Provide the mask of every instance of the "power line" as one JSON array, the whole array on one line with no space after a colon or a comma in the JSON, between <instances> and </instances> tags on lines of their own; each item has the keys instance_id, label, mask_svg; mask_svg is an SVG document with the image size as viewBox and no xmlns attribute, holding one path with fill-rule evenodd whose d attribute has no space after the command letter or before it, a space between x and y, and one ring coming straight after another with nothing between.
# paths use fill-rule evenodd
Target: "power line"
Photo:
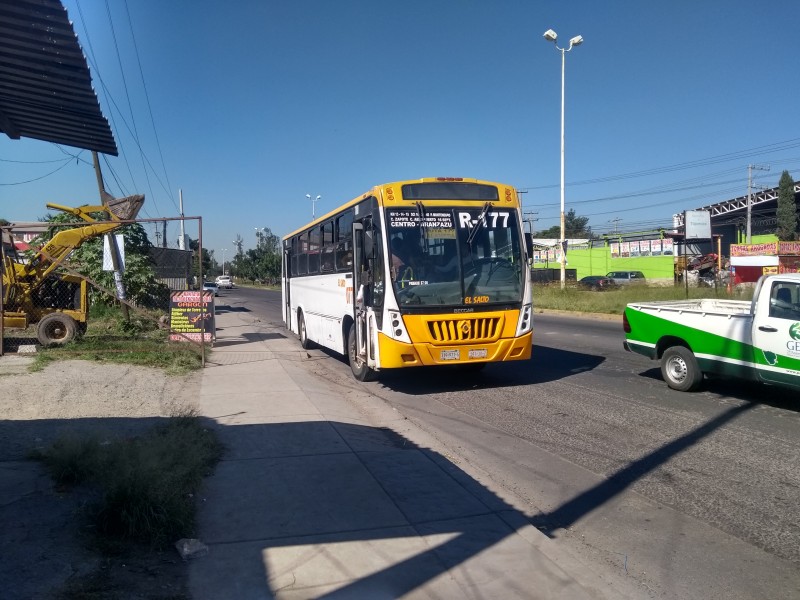
<instances>
[{"instance_id":1,"label":"power line","mask_svg":"<svg viewBox=\"0 0 800 600\"><path fill-rule=\"evenodd\" d=\"M155 139L166 181L168 190L172 190L161 147L154 118L146 84L135 35L135 31L133 27L127 0L125 0L124 4L128 20L129 27L133 43L138 67L146 101ZM167 195L171 198L171 192Z\"/></svg>"},{"instance_id":2,"label":"power line","mask_svg":"<svg viewBox=\"0 0 800 600\"><path fill-rule=\"evenodd\" d=\"M573 186L594 184L666 173L720 163L743 158L800 147L800 138L795 138L788 140L774 143L697 160L684 162L662 167L657 167L649 169L616 175L609 176L571 182L567 185ZM544 186L524 186L518 189L525 190L533 190L557 187L557 184L549 184Z\"/></svg>"}]
</instances>

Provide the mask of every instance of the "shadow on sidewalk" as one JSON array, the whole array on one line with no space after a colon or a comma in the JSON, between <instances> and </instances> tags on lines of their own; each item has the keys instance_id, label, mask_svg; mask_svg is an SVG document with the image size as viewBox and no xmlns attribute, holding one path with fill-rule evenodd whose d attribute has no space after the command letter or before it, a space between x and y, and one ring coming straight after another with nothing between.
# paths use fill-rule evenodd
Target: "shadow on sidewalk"
<instances>
[{"instance_id":1,"label":"shadow on sidewalk","mask_svg":"<svg viewBox=\"0 0 800 600\"><path fill-rule=\"evenodd\" d=\"M516 592L544 584L559 593L555 597L584 598L584 590L515 532L531 524L550 537L603 505L668 460L752 408L748 405L735 407L634 462L591 489L587 490L550 512L527 517L439 453L415 445L393 430L336 422L312 422L220 427L220 434L232 451L209 482L203 535L211 547L209 556L200 560L193 571L193 589L207 590L206 599L238 593L229 582L236 579L239 590L254 587L267 599L276 593L288 593L288 597L323 598L397 598L425 586L433 597L462 597L480 580L483 597L518 597Z\"/></svg>"}]
</instances>

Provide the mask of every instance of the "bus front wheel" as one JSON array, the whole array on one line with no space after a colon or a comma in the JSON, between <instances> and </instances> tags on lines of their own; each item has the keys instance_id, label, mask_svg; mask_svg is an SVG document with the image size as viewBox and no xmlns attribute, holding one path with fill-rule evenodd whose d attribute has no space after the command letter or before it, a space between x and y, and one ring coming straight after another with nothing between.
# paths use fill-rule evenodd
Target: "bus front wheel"
<instances>
[{"instance_id":1,"label":"bus front wheel","mask_svg":"<svg viewBox=\"0 0 800 600\"><path fill-rule=\"evenodd\" d=\"M367 366L366 362L361 359L357 354L356 345L356 325L354 324L349 328L348 337L348 357L351 369L354 376L358 381L365 382L374 380L376 377L376 372Z\"/></svg>"}]
</instances>

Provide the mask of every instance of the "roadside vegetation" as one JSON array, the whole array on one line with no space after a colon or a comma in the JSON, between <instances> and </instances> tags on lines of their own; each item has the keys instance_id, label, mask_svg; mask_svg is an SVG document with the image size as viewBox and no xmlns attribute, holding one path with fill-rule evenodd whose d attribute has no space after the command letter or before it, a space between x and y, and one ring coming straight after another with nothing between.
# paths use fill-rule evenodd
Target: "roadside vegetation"
<instances>
[{"instance_id":1,"label":"roadside vegetation","mask_svg":"<svg viewBox=\"0 0 800 600\"><path fill-rule=\"evenodd\" d=\"M142 543L161 550L181 538L193 535L195 524L195 498L202 482L220 459L223 449L213 432L205 427L200 417L191 410L171 417L142 436L122 439L108 439L95 436L64 437L33 456L45 465L57 485L65 487L84 485L96 490L96 501L86 507L84 516L90 524L100 548L108 549L123 543Z\"/></svg>"},{"instance_id":2,"label":"roadside vegetation","mask_svg":"<svg viewBox=\"0 0 800 600\"><path fill-rule=\"evenodd\" d=\"M644 301L657 301L682 300L687 298L686 288L682 286L647 286L641 285L621 286L617 289L599 292L580 289L574 285L569 285L562 290L559 282L544 285L534 284L533 292L534 296L533 302L535 310L546 309L589 313L622 314L626 305L631 302ZM752 289L737 290L729 294L725 288L689 287L688 298L701 298L716 297L739 300L750 300L752 296Z\"/></svg>"},{"instance_id":3,"label":"roadside vegetation","mask_svg":"<svg viewBox=\"0 0 800 600\"><path fill-rule=\"evenodd\" d=\"M38 349L32 371L40 370L51 361L65 359L82 359L103 362L121 363L160 368L170 374L181 375L201 368L200 348L194 343L168 342L168 329L158 326L162 312L141 310L131 311L130 319L126 322L119 307L96 304L91 306L87 330L83 338L62 346Z\"/></svg>"},{"instance_id":4,"label":"roadside vegetation","mask_svg":"<svg viewBox=\"0 0 800 600\"><path fill-rule=\"evenodd\" d=\"M188 598L185 566L171 546L181 539L195 537L198 493L204 478L212 472L224 450L215 433L193 409L184 409L161 420L149 430L137 436L121 437L88 433L66 435L31 456L45 465L57 489L64 491L74 488L87 498L78 516L82 531L89 533L82 543L98 558L98 567L70 577L57 596L63 600L97 600L120 597L141 597L176 600ZM168 342L168 329L160 326L162 311L132 311L127 322L118 307L95 303L92 307L85 336L62 347L38 348L32 370L40 370L52 361L70 359L130 364L158 368L169 374L183 375L201 368L200 348L193 342Z\"/></svg>"}]
</instances>

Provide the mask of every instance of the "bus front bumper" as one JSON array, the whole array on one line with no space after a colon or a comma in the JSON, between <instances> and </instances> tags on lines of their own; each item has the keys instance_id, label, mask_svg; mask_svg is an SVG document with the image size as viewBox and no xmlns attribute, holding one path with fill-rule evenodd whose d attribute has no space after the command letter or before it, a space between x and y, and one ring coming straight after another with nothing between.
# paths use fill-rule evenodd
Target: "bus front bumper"
<instances>
[{"instance_id":1,"label":"bus front bumper","mask_svg":"<svg viewBox=\"0 0 800 600\"><path fill-rule=\"evenodd\" d=\"M532 349L532 331L518 338L502 339L487 343L460 345L435 345L427 343L408 344L394 340L383 334L379 334L380 356L380 368L396 368L416 366L449 365L498 362L530 359Z\"/></svg>"}]
</instances>

